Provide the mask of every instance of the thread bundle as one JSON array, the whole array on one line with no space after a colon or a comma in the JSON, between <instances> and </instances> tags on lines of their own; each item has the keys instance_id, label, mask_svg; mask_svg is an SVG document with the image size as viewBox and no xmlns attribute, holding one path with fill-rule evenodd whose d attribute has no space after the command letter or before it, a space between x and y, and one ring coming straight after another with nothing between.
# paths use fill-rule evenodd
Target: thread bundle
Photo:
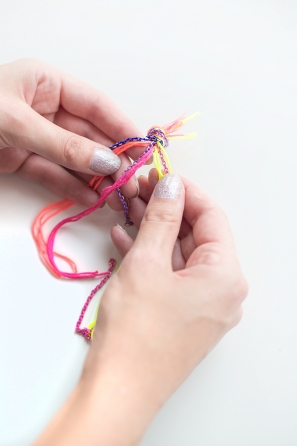
<instances>
[{"instance_id":1,"label":"thread bundle","mask_svg":"<svg viewBox=\"0 0 297 446\"><path fill-rule=\"evenodd\" d=\"M116 190L123 207L127 225L133 224L129 218L127 205L120 188L127 183L137 170L141 167L153 156L155 166L158 172L159 178L172 171L169 159L165 149L168 145L168 140L191 138L195 136L194 133L185 135L174 133L188 121L195 117L199 114L197 113L187 118L183 116L169 124L162 127L152 127L148 132L147 136L142 138L138 137L128 138L109 147L118 155L131 148L140 146L144 148L142 155L127 168L113 185L103 189L96 204L82 212L70 217L64 219L53 228L46 242L44 232L44 226L50 219L72 206L74 203L68 200L63 200L45 207L36 217L32 226L32 234L36 244L41 260L53 275L58 278L80 279L101 277L101 281L92 291L88 297L82 309L76 325L75 331L83 336L88 340L91 340L96 321L96 317L88 327L81 328L82 321L89 304L95 294L104 285L111 275L115 267L115 260L110 258L108 271L102 272L97 271L85 272L78 272L75 262L69 258L55 251L54 246L55 238L59 229L66 224L75 222L90 214L100 207L109 195ZM88 185L93 189L96 190L104 178L103 176L94 176ZM56 263L56 258L63 260L68 266L71 271L63 271L59 269Z\"/></svg>"}]
</instances>

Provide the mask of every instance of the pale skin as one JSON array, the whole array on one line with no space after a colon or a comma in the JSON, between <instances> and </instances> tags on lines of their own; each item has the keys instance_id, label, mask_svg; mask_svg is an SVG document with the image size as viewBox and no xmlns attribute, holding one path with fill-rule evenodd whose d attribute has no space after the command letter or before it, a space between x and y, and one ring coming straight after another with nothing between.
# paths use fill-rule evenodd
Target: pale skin
<instances>
[{"instance_id":1,"label":"pale skin","mask_svg":"<svg viewBox=\"0 0 297 446\"><path fill-rule=\"evenodd\" d=\"M149 424L162 405L228 331L240 321L242 313L242 303L247 294L247 285L237 258L227 218L218 205L194 184L185 178L181 178L179 195L166 199L155 192L165 177L159 182L154 168L148 178L139 177L140 195L130 201L130 216L139 230L135 242L118 225L111 230L112 239L123 258L120 271L112 278L103 295L94 336L81 378L68 399L36 442L36 446L54 445L69 446L81 445L130 446L138 444ZM26 136L24 145L20 144L26 131L19 132L17 119L15 127L10 130L10 144L6 148L11 165L17 166L21 158L37 156L52 164L54 179L56 173L64 185L57 193L68 197L67 181L75 181L76 189L82 188L76 201L80 202L85 190L89 190L78 173L74 175L60 166L63 153L63 144L42 146L44 139L44 127L39 131L35 141ZM123 135L132 136L133 125L120 114L121 120L128 124L120 127ZM29 168L27 177L34 180L36 173ZM135 182L125 193L133 197ZM79 165L71 165L71 172L81 171ZM98 134L94 139L97 143L106 141ZM0 143L5 130L0 123ZM49 180L47 186L53 190L55 181ZM0 149L0 165L3 172L3 160ZM95 128L100 128L101 122L99 118ZM0 81L4 76L0 66ZM9 149L21 145L22 149ZM103 110L100 117L105 120ZM6 110L0 110L2 117ZM52 131L48 128L46 136ZM82 169L84 175L89 173Z\"/></svg>"},{"instance_id":2,"label":"pale skin","mask_svg":"<svg viewBox=\"0 0 297 446\"><path fill-rule=\"evenodd\" d=\"M98 173L88 168L95 147L106 148L118 141L134 136L141 136L140 131L118 108L110 99L94 88L38 60L25 59L0 66L0 173L16 173L27 180L38 182L62 197L89 207L98 201L98 193L120 175L131 162L125 153L121 155L121 168L111 177L105 178L96 192L92 190L86 185L92 177ZM123 188L124 195L128 198L138 195L137 179L132 178ZM116 211L122 208L115 191L106 201ZM126 151L130 157L136 159L142 152L142 148Z\"/></svg>"}]
</instances>

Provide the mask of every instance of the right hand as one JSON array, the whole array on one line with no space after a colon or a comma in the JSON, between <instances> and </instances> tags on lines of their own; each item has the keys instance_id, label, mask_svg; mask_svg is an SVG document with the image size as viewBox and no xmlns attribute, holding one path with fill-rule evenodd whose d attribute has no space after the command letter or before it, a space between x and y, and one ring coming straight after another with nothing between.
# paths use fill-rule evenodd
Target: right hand
<instances>
[{"instance_id":1,"label":"right hand","mask_svg":"<svg viewBox=\"0 0 297 446\"><path fill-rule=\"evenodd\" d=\"M156 404L163 403L192 370L217 343L223 335L240 321L242 313L242 302L247 294L247 285L240 268L227 219L223 211L203 192L194 184L175 175L165 175L158 183L154 169L148 179L140 178L140 197L131 200L130 217L140 227L135 242L119 227L113 228L112 238L124 258L119 271L112 279L103 296L98 315L98 320L86 368L90 374L96 374L102 365L106 368L110 366L127 373L126 379L132 387L140 380L153 376L153 383L149 380L143 383L147 399L162 398ZM141 370L147 371L142 376Z\"/></svg>"},{"instance_id":2,"label":"right hand","mask_svg":"<svg viewBox=\"0 0 297 446\"><path fill-rule=\"evenodd\" d=\"M134 243L119 227L114 228L112 237L122 253L126 254L119 271L111 280L101 300L95 332L80 381L67 401L35 445L55 445L59 446L84 444L86 440L89 445L128 446L138 445L147 427L161 406L194 368L216 344L224 334L238 323L241 317L241 304L247 293L247 286L238 262L226 216L212 200L191 182L173 175L165 175L154 188L156 177L153 172L148 180L141 178L141 197L131 201L130 215L139 227L139 232ZM176 254L177 258L172 260L174 246L178 246Z\"/></svg>"}]
</instances>

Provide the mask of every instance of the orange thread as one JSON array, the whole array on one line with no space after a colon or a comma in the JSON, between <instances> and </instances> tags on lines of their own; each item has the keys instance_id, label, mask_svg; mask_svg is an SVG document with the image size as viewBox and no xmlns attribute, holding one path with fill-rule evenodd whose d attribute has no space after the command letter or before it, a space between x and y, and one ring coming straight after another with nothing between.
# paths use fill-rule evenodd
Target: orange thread
<instances>
[{"instance_id":1,"label":"orange thread","mask_svg":"<svg viewBox=\"0 0 297 446\"><path fill-rule=\"evenodd\" d=\"M32 234L35 242L37 246L40 257L42 261L51 272L55 276L59 278L62 277L52 266L48 259L46 243L44 233L44 226L47 222L49 220L61 212L71 207L74 203L66 199L61 201L51 204L42 209L38 214L34 220L32 227ZM70 266L71 269L75 274L77 271L76 263L69 258L61 254L55 252L55 256L63 260Z\"/></svg>"}]
</instances>

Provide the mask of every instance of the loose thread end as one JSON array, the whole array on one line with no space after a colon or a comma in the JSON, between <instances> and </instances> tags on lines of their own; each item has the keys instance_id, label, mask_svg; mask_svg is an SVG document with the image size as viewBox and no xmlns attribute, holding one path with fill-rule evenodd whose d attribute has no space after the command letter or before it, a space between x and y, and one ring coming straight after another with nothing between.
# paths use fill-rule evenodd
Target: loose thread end
<instances>
[{"instance_id":1,"label":"loose thread end","mask_svg":"<svg viewBox=\"0 0 297 446\"><path fill-rule=\"evenodd\" d=\"M188 122L196 118L196 117L201 116L201 112L198 111L188 117L183 119L182 120L181 122L183 125Z\"/></svg>"},{"instance_id":2,"label":"loose thread end","mask_svg":"<svg viewBox=\"0 0 297 446\"><path fill-rule=\"evenodd\" d=\"M104 276L100 283L93 289L86 302L82 310L76 325L76 332L85 337L89 342L93 337L98 313L99 305L98 306L94 320L90 323L88 327L80 328L84 315L93 296L106 282L112 273L115 266L115 259L110 259L108 272L100 273L98 271L92 272L78 273L76 267L75 263L66 257L54 252L54 241L57 230L66 223L74 222L89 214L99 207L111 192L125 184L132 176L153 154L154 162L160 179L164 174L172 172L170 161L165 148L170 140L195 138L196 132L182 135L172 133L176 131L187 122L195 118L202 113L197 112L187 118L184 115L167 125L150 129L147 137L143 138L136 137L117 143L110 147L118 155L129 148L136 145L142 145L146 147L142 155L130 166L124 171L119 179L111 186L106 187L101 193L100 198L96 204L87 210L76 215L65 219L57 225L52 231L46 243L43 232L43 226L49 219L66 209L73 203L66 200L50 206L44 209L37 217L33 224L32 232L35 241L41 253L43 249L47 254L46 258L42 259L48 268L57 275L69 278L87 278ZM56 266L54 256L59 257L68 263L74 272L68 273L59 270ZM103 177L96 176L90 181L90 187L97 188ZM126 213L128 217L128 209Z\"/></svg>"}]
</instances>

